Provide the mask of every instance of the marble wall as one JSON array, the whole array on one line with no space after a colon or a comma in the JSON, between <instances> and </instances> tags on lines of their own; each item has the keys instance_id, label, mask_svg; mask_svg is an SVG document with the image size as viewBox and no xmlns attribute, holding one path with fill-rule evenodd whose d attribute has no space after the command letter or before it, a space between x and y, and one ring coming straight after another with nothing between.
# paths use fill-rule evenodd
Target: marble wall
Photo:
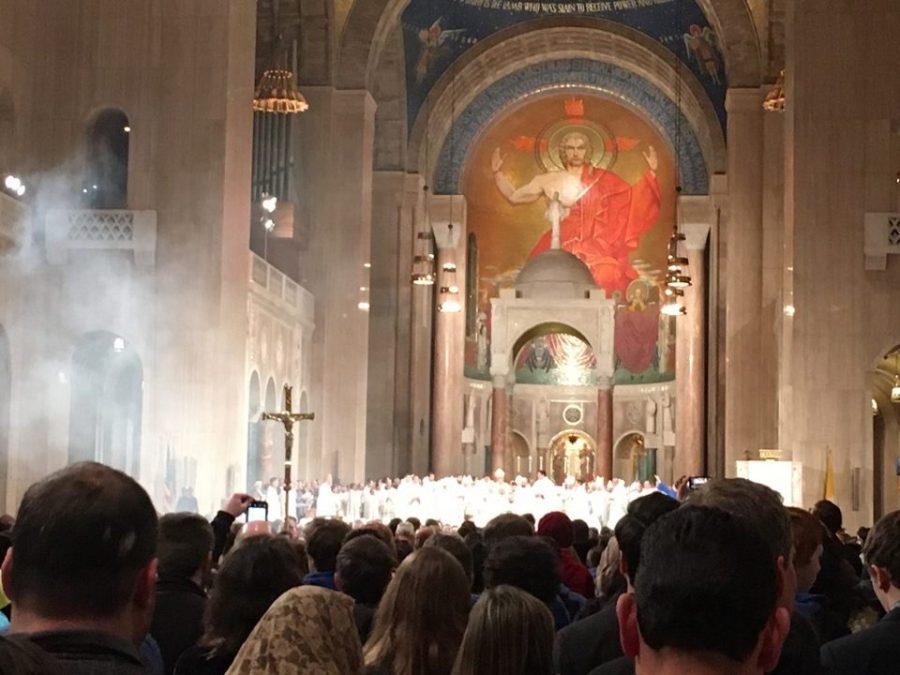
<instances>
[{"instance_id":1,"label":"marble wall","mask_svg":"<svg viewBox=\"0 0 900 675\"><path fill-rule=\"evenodd\" d=\"M250 145L255 9L249 0L221 3L198 0L176 3L144 3L142 12L124 4L87 0L68 3L5 2L0 8L0 83L11 73L16 95L14 169L29 183L34 245L4 263L4 273L15 277L1 284L0 321L8 330L15 363L12 386L14 424L11 430L9 487L5 507L12 508L30 482L67 462L69 394L66 371L79 336L104 329L124 337L142 360L144 406L139 480L163 506L167 453L198 462L196 493L204 510L213 510L227 491L229 468L244 459L246 392L243 364L232 357L245 351L249 189ZM141 270L128 252L110 250L75 252L61 265L48 265L42 247L47 210L80 208L86 130L94 114L106 107L120 108L128 117L130 128L128 209L156 212L155 267Z\"/></svg>"}]
</instances>

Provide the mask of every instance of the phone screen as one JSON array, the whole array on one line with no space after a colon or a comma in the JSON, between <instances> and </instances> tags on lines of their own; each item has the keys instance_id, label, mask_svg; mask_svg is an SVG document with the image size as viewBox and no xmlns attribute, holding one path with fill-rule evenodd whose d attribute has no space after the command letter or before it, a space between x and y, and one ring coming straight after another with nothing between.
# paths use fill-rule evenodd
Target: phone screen
<instances>
[{"instance_id":1,"label":"phone screen","mask_svg":"<svg viewBox=\"0 0 900 675\"><path fill-rule=\"evenodd\" d=\"M689 489L695 489L700 486L708 482L708 477L691 477L688 481L688 485Z\"/></svg>"},{"instance_id":2,"label":"phone screen","mask_svg":"<svg viewBox=\"0 0 900 675\"><path fill-rule=\"evenodd\" d=\"M267 521L268 503L264 501L253 501L248 508L246 515L246 522L263 521Z\"/></svg>"}]
</instances>

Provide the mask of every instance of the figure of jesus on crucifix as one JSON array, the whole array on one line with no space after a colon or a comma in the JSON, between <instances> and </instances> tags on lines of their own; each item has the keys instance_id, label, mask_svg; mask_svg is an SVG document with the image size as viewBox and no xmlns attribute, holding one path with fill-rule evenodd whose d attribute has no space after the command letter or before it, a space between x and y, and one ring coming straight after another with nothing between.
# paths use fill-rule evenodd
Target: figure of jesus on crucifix
<instances>
[{"instance_id":1,"label":"figure of jesus on crucifix","mask_svg":"<svg viewBox=\"0 0 900 675\"><path fill-rule=\"evenodd\" d=\"M294 413L292 407L292 387L286 384L283 391L284 397L284 410L277 412L262 412L261 421L275 421L280 423L284 426L285 441L284 482L283 488L284 492L284 522L286 528L288 515L293 512L290 507L292 459L292 453L294 436L293 434L294 424L299 421L310 421L315 419L315 413Z\"/></svg>"},{"instance_id":2,"label":"figure of jesus on crucifix","mask_svg":"<svg viewBox=\"0 0 900 675\"><path fill-rule=\"evenodd\" d=\"M492 155L491 167L497 189L513 205L532 203L544 197L549 205L546 215L552 226L558 223L559 247L575 255L588 266L596 283L610 295L617 289L624 294L629 283L639 276L629 260L629 253L638 247L640 237L656 223L660 209L660 190L656 175L659 163L656 149L651 145L642 153L648 168L638 182L631 185L614 173L594 165L591 160L595 152L588 134L580 131L574 123L573 128L561 137L556 153L563 168L538 174L523 186L516 187L503 171L504 157L498 147ZM555 245L554 227L538 241L530 254L530 258Z\"/></svg>"}]
</instances>

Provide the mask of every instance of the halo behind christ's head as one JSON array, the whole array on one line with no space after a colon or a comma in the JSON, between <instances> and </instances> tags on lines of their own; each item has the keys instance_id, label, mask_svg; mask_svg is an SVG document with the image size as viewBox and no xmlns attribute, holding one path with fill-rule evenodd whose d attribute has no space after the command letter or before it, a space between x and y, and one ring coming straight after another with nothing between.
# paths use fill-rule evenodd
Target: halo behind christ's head
<instances>
[{"instance_id":1,"label":"halo behind christ's head","mask_svg":"<svg viewBox=\"0 0 900 675\"><path fill-rule=\"evenodd\" d=\"M589 149L587 160L594 168L609 170L616 161L618 149L613 134L603 125L584 118L575 119L565 118L551 124L544 128L538 136L535 146L535 157L538 164L544 172L566 169L562 155L561 150L564 140L573 135L579 135L586 139Z\"/></svg>"}]
</instances>

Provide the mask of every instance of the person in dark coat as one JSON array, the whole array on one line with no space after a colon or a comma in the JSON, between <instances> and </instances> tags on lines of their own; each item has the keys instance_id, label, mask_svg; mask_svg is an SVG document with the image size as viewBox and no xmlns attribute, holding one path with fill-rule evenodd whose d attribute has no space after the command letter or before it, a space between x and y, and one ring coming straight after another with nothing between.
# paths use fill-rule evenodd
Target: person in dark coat
<instances>
[{"instance_id":1,"label":"person in dark coat","mask_svg":"<svg viewBox=\"0 0 900 675\"><path fill-rule=\"evenodd\" d=\"M821 649L822 663L836 675L892 675L900 671L900 511L894 511L882 517L869 534L863 548L863 556L873 583L875 594L887 613L878 624L860 632L825 644Z\"/></svg>"}]
</instances>

